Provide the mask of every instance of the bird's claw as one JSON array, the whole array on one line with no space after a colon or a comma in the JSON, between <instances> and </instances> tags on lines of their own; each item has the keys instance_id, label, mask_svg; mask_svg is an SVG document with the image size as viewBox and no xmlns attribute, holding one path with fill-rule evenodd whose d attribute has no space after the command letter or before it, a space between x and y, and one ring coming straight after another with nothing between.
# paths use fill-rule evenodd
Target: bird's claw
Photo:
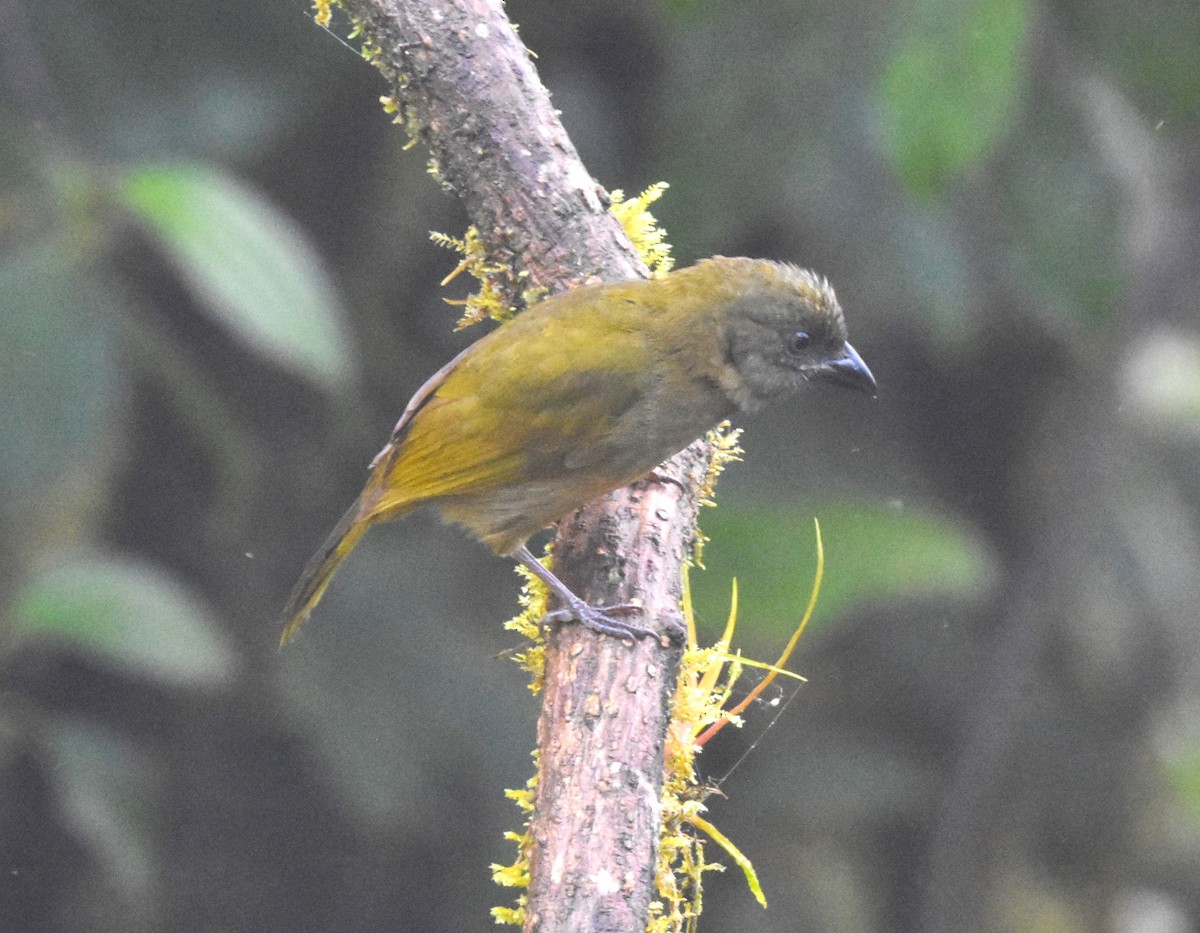
<instances>
[{"instance_id":1,"label":"bird's claw","mask_svg":"<svg viewBox=\"0 0 1200 933\"><path fill-rule=\"evenodd\" d=\"M560 624L575 621L596 632L624 639L632 644L639 637L659 638L659 633L650 627L616 617L620 615L638 613L642 609L638 605L629 603L600 608L589 606L581 600L576 604L548 612L543 617L541 621L543 625Z\"/></svg>"}]
</instances>

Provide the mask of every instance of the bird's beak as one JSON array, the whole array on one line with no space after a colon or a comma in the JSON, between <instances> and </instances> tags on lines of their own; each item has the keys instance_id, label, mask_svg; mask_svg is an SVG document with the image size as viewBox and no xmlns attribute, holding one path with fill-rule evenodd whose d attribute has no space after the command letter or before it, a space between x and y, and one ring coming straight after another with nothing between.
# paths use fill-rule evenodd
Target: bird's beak
<instances>
[{"instance_id":1,"label":"bird's beak","mask_svg":"<svg viewBox=\"0 0 1200 933\"><path fill-rule=\"evenodd\" d=\"M875 396L877 388L876 382L869 368L852 346L847 341L844 345L844 355L836 359L825 361L816 372L819 377L845 387L860 390Z\"/></svg>"}]
</instances>

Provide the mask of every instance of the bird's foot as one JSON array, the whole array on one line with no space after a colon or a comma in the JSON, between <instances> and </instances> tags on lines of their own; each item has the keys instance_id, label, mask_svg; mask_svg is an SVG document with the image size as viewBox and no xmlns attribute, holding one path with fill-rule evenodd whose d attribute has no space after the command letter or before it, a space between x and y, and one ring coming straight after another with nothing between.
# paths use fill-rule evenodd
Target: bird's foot
<instances>
[{"instance_id":1,"label":"bird's foot","mask_svg":"<svg viewBox=\"0 0 1200 933\"><path fill-rule=\"evenodd\" d=\"M618 617L645 611L641 606L631 603L620 604L602 608L590 606L573 592L534 557L525 545L521 545L514 553L515 557L558 598L563 608L548 612L541 620L543 626L576 621L595 632L621 638L632 644L640 637L660 638L660 634L656 629ZM672 632L672 637L677 637L677 633Z\"/></svg>"},{"instance_id":2,"label":"bird's foot","mask_svg":"<svg viewBox=\"0 0 1200 933\"><path fill-rule=\"evenodd\" d=\"M624 639L632 643L639 637L659 638L659 633L653 629L619 616L640 613L642 608L634 603L620 604L608 607L594 607L577 598L570 606L548 612L541 620L543 625L553 625L575 621L596 632Z\"/></svg>"}]
</instances>

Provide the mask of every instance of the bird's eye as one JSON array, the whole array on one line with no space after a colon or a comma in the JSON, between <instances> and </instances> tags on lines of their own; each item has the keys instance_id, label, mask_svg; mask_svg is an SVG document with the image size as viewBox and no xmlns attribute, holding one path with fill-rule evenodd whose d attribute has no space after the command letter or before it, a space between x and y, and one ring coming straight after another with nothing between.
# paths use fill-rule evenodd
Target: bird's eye
<instances>
[{"instance_id":1,"label":"bird's eye","mask_svg":"<svg viewBox=\"0 0 1200 933\"><path fill-rule=\"evenodd\" d=\"M785 341L786 350L790 355L797 356L803 353L807 348L811 341L810 335L804 331L797 331L789 334Z\"/></svg>"}]
</instances>

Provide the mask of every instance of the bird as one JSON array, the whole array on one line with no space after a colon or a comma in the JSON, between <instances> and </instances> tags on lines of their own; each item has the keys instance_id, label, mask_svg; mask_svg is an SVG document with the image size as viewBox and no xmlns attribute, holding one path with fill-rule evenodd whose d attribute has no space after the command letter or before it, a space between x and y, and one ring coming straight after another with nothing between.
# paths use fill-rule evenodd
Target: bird
<instances>
[{"instance_id":1,"label":"bird","mask_svg":"<svg viewBox=\"0 0 1200 933\"><path fill-rule=\"evenodd\" d=\"M284 610L281 644L286 644L313 611L342 562L371 527L429 505L499 554L517 559L560 598L554 620L573 619L598 632L629 639L656 633L615 611L586 604L532 555L526 542L533 535L592 500L638 479L719 423L795 393L810 382L826 382L875 395L877 381L848 340L843 312L829 281L799 266L770 260L716 256L654 278L587 284L548 297L483 336L434 373L408 402L386 445L371 462L365 487L303 571Z\"/></svg>"}]
</instances>

